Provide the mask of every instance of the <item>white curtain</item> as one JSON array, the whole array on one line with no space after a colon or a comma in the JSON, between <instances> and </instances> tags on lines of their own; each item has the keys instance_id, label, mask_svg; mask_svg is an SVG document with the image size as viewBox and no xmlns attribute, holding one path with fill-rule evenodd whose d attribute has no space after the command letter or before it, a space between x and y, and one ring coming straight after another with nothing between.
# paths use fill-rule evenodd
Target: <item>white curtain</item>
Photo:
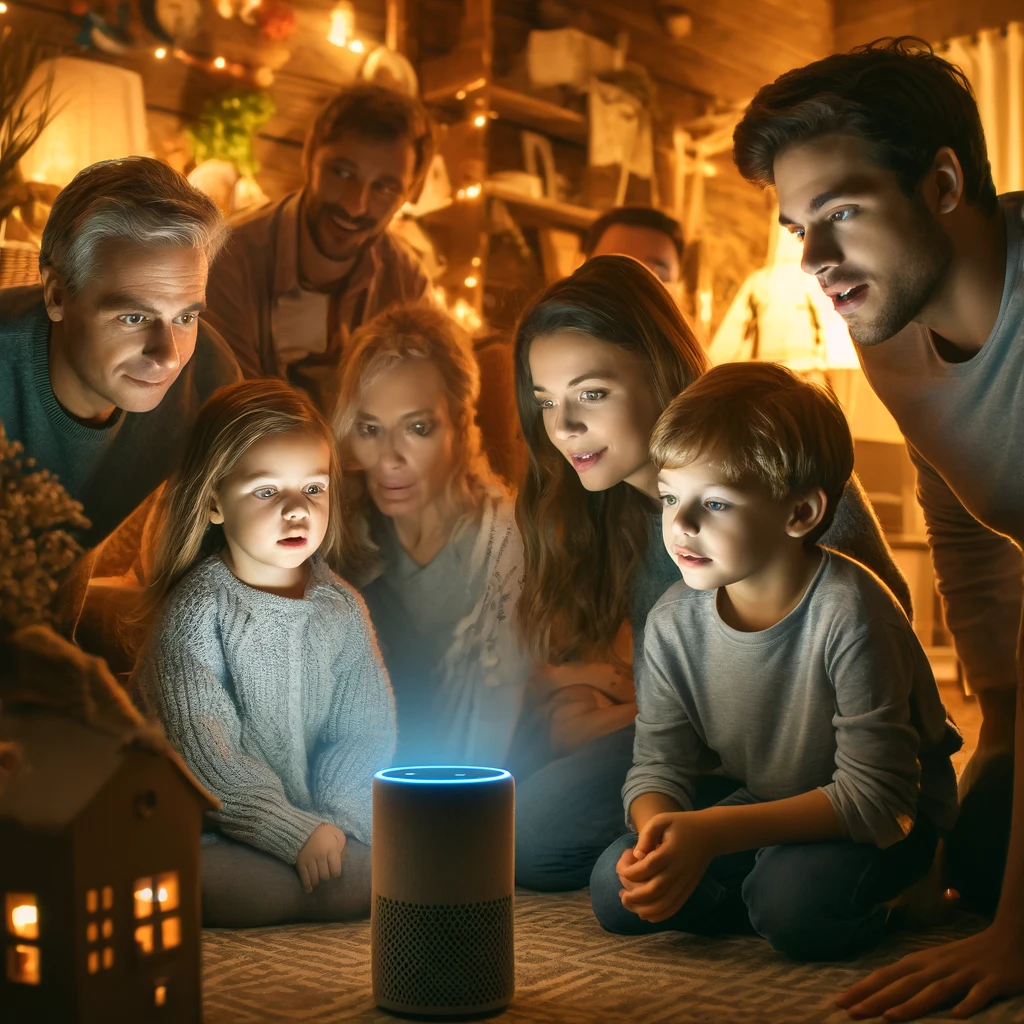
<instances>
[{"instance_id":1,"label":"white curtain","mask_svg":"<svg viewBox=\"0 0 1024 1024\"><path fill-rule=\"evenodd\" d=\"M968 77L978 102L996 189L1000 193L1024 190L1024 22L1010 22L1005 29L994 28L980 31L974 36L955 37L936 48L941 56L960 67Z\"/></svg>"}]
</instances>

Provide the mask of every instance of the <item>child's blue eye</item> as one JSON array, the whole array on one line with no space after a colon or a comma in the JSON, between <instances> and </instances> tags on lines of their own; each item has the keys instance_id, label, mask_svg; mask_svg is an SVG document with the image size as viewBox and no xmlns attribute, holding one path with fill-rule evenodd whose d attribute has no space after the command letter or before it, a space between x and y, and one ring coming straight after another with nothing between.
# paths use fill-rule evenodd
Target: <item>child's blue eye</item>
<instances>
[{"instance_id":1,"label":"child's blue eye","mask_svg":"<svg viewBox=\"0 0 1024 1024\"><path fill-rule=\"evenodd\" d=\"M326 485L316 484L311 484L306 490L307 494L313 495L322 494L327 490Z\"/></svg>"},{"instance_id":2,"label":"child's blue eye","mask_svg":"<svg viewBox=\"0 0 1024 1024\"><path fill-rule=\"evenodd\" d=\"M677 504L677 498L673 495L666 494L660 496L660 500L665 507L672 507Z\"/></svg>"},{"instance_id":3,"label":"child's blue eye","mask_svg":"<svg viewBox=\"0 0 1024 1024\"><path fill-rule=\"evenodd\" d=\"M268 499L274 496L276 492L275 488L268 487L258 489L253 492L254 496L261 499Z\"/></svg>"},{"instance_id":4,"label":"child's blue eye","mask_svg":"<svg viewBox=\"0 0 1024 1024\"><path fill-rule=\"evenodd\" d=\"M728 506L722 502L713 500L709 500L705 504L710 511L717 512L726 510Z\"/></svg>"}]
</instances>

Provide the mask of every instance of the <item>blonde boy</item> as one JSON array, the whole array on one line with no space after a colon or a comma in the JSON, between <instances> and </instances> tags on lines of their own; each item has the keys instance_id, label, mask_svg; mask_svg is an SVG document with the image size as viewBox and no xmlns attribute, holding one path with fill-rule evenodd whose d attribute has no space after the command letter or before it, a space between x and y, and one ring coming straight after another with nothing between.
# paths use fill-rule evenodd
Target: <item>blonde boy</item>
<instances>
[{"instance_id":1,"label":"blonde boy","mask_svg":"<svg viewBox=\"0 0 1024 1024\"><path fill-rule=\"evenodd\" d=\"M607 850L594 869L590 888L595 913L606 930L629 933L671 929L705 933L754 930L781 951L800 959L837 959L855 955L882 937L892 901L930 869L939 834L952 826L956 815L956 782L948 755L960 747L960 737L944 711L927 659L898 603L877 577L853 560L817 545L853 467L853 444L842 410L828 392L771 363L717 366L675 399L660 418L652 435L652 457L659 470L664 542L683 578L661 598L646 622L633 763L622 792L631 830Z\"/></svg>"}]
</instances>

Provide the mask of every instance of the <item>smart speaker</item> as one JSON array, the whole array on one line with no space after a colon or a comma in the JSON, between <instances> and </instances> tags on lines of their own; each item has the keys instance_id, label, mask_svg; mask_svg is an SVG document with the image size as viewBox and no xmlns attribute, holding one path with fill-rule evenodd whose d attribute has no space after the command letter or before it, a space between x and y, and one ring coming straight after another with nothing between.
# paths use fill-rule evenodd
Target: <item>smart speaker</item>
<instances>
[{"instance_id":1,"label":"smart speaker","mask_svg":"<svg viewBox=\"0 0 1024 1024\"><path fill-rule=\"evenodd\" d=\"M371 922L373 996L381 1009L422 1016L470 1015L500 1010L510 1002L514 991L513 895L514 891L514 780L508 771L486 767L412 766L377 771L373 780L372 887Z\"/></svg>"}]
</instances>

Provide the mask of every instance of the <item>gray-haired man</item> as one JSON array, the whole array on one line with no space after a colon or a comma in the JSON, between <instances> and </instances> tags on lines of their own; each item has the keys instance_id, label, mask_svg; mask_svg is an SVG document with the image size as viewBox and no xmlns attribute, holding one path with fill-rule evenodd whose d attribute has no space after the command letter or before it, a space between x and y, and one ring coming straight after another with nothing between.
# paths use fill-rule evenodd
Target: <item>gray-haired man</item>
<instances>
[{"instance_id":1,"label":"gray-haired man","mask_svg":"<svg viewBox=\"0 0 1024 1024\"><path fill-rule=\"evenodd\" d=\"M93 527L81 539L88 545L103 539L171 473L200 405L216 388L241 378L231 350L215 332L201 326L209 265L223 241L223 223L215 204L169 167L151 158L137 157L98 163L80 172L57 198L43 234L40 257L41 287L0 290L0 419L10 439L22 442L26 455L57 476L72 496L82 502Z\"/></svg>"}]
</instances>

